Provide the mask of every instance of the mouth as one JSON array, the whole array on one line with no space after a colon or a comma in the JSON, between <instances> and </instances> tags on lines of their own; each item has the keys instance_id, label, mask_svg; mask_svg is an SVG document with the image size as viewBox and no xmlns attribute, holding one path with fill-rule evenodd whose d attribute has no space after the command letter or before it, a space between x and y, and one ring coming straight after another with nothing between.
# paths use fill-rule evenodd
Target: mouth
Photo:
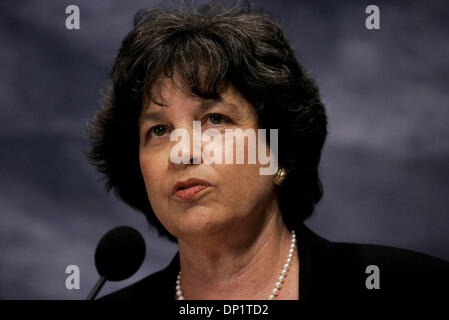
<instances>
[{"instance_id":1,"label":"mouth","mask_svg":"<svg viewBox=\"0 0 449 320\"><path fill-rule=\"evenodd\" d=\"M191 179L176 182L173 188L173 194L175 197L184 201L192 200L200 195L202 191L211 187L211 184L206 181L200 179L194 178L189 178Z\"/></svg>"}]
</instances>

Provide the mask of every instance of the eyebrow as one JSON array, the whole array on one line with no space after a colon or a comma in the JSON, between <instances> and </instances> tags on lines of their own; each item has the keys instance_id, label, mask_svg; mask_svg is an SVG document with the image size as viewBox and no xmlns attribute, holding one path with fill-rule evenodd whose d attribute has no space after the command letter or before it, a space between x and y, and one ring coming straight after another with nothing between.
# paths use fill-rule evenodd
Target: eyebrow
<instances>
[{"instance_id":1,"label":"eyebrow","mask_svg":"<svg viewBox=\"0 0 449 320\"><path fill-rule=\"evenodd\" d=\"M206 111L214 107L215 106L220 103L230 108L235 112L238 108L233 104L228 102L224 102L220 97L220 99L204 101L197 106L202 112ZM156 111L148 112L141 116L139 123L148 122L148 121L152 121L156 122L161 121L165 118L164 113L162 110L158 110L160 111ZM168 105L164 105L164 107L166 106Z\"/></svg>"}]
</instances>

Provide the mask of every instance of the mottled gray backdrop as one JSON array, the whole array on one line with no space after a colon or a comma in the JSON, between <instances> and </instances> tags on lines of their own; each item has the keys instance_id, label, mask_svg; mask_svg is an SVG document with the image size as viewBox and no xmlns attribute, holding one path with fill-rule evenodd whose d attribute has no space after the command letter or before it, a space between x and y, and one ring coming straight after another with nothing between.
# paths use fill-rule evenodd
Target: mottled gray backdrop
<instances>
[{"instance_id":1,"label":"mottled gray backdrop","mask_svg":"<svg viewBox=\"0 0 449 320\"><path fill-rule=\"evenodd\" d=\"M411 249L449 259L449 180L449 125L448 60L449 54L447 6L444 1L375 1L381 12L381 30L368 32L365 27L367 1L255 1L256 7L263 8L278 17L298 55L318 83L330 117L329 136L323 152L321 171L325 194L314 215L306 223L318 233L332 240L382 244ZM146 262L137 275L126 282L105 284L103 294L137 280L165 266L176 251L176 246L158 237L147 225L143 216L104 192L99 176L83 157L82 152L89 145L85 136L85 124L101 104L100 90L108 84L107 76L121 41L130 29L134 13L140 8L163 3L159 1L1 1L0 9L0 299L83 299L98 277L92 260L96 244L106 230L119 225L132 225L145 235L148 248ZM81 272L81 289L69 291L65 287L65 267L70 264L79 265ZM81 30L65 29L65 8L70 4L78 5L81 12Z\"/></svg>"}]
</instances>

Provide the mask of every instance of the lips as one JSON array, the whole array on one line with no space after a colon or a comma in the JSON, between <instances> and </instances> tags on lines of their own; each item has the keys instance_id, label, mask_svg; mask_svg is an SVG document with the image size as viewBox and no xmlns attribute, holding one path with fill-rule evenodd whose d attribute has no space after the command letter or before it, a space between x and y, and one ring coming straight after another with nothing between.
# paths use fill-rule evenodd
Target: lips
<instances>
[{"instance_id":1,"label":"lips","mask_svg":"<svg viewBox=\"0 0 449 320\"><path fill-rule=\"evenodd\" d=\"M199 179L195 178L191 178L184 181L179 181L174 185L173 190L173 194L175 197L185 201L194 199L204 190L212 186L206 181Z\"/></svg>"}]
</instances>

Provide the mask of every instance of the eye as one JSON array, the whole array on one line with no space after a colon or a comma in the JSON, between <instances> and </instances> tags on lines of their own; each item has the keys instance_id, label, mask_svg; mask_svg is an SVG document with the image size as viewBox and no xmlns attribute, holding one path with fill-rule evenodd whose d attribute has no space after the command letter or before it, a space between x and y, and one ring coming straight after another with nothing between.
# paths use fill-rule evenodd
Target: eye
<instances>
[{"instance_id":1,"label":"eye","mask_svg":"<svg viewBox=\"0 0 449 320\"><path fill-rule=\"evenodd\" d=\"M156 125L149 130L147 134L151 137L160 137L166 134L167 132L167 128L164 126L160 125Z\"/></svg>"},{"instance_id":2,"label":"eye","mask_svg":"<svg viewBox=\"0 0 449 320\"><path fill-rule=\"evenodd\" d=\"M224 123L229 122L229 119L225 116L221 114L215 113L214 113L206 116L205 119L210 121L211 124L215 125L219 125Z\"/></svg>"}]
</instances>

